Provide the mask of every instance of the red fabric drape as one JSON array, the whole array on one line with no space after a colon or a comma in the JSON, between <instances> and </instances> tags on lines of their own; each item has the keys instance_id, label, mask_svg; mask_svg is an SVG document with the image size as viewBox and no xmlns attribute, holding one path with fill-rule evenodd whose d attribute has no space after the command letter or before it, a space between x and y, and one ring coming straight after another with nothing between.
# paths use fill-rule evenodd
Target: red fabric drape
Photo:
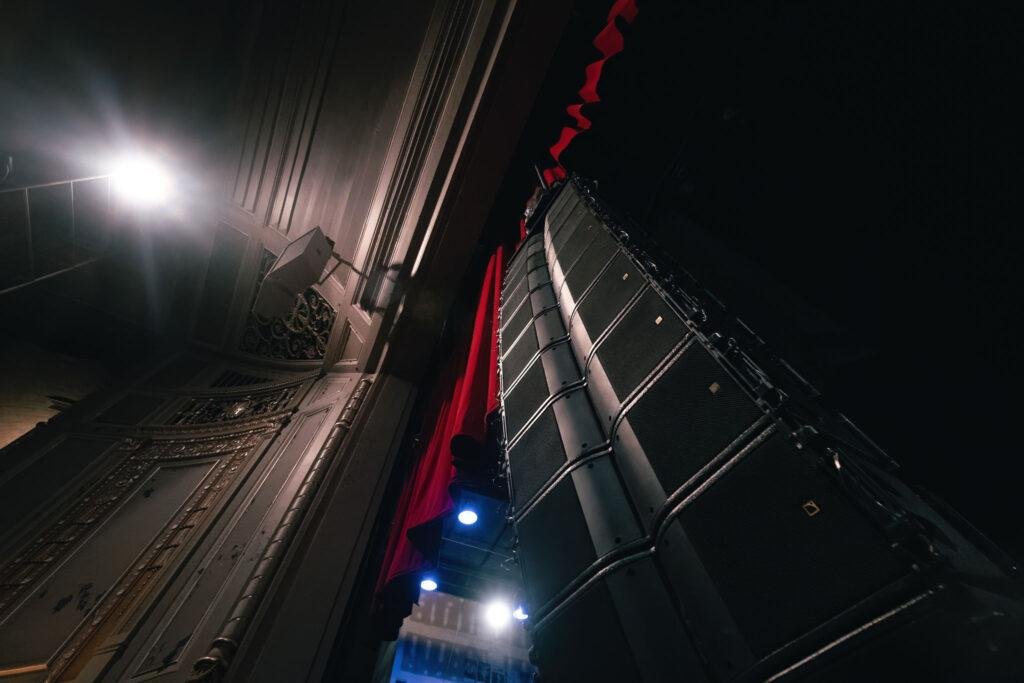
<instances>
[{"instance_id":1,"label":"red fabric drape","mask_svg":"<svg viewBox=\"0 0 1024 683\"><path fill-rule=\"evenodd\" d=\"M549 150L552 157L557 163L561 154L568 146L575 137L581 132L576 129L568 127L563 127L559 139Z\"/></svg>"},{"instance_id":2,"label":"red fabric drape","mask_svg":"<svg viewBox=\"0 0 1024 683\"><path fill-rule=\"evenodd\" d=\"M544 169L542 173L545 184L549 186L560 180L564 179L567 176L565 171L560 165L552 168Z\"/></svg>"},{"instance_id":3,"label":"red fabric drape","mask_svg":"<svg viewBox=\"0 0 1024 683\"><path fill-rule=\"evenodd\" d=\"M419 577L434 566L440 542L440 528L444 517L451 512L453 505L450 488L456 474L452 455L471 456L474 450L481 448L486 438L487 415L498 407L498 309L505 249L499 245L491 255L486 268L478 299L472 327L457 344L437 382L427 419L433 428L412 475L406 482L394 517L383 564L377 581L378 609L383 615L382 626L395 638L401 619L407 615L418 593Z\"/></svg>"},{"instance_id":4,"label":"red fabric drape","mask_svg":"<svg viewBox=\"0 0 1024 683\"><path fill-rule=\"evenodd\" d=\"M605 63L624 49L624 38L615 21L620 18L627 23L634 21L638 13L636 0L617 0L612 6L607 16L606 24L594 39L593 44L601 56L586 67L584 84L577 93L582 101L568 106L566 110L576 123L574 127L566 126L562 128L559 138L549 151L556 165L542 171L545 182L549 184L565 177L566 173L560 161L561 155L578 134L591 128L593 122L583 111L584 107L601 101L598 89Z\"/></svg>"},{"instance_id":5,"label":"red fabric drape","mask_svg":"<svg viewBox=\"0 0 1024 683\"><path fill-rule=\"evenodd\" d=\"M428 419L432 427L426 446L402 492L393 522L377 587L378 609L388 637L395 638L402 619L408 615L417 596L419 578L434 566L439 548L441 523L453 506L450 488L456 474L452 456L470 457L486 440L487 415L498 407L497 342L498 309L505 249L499 245L490 257L481 286L472 327L454 350L437 383ZM566 108L576 125L563 127L558 140L549 150L556 165L543 171L543 178L548 185L567 176L558 159L577 135L591 127L592 121L583 113L583 107L600 101L598 87L605 62L623 50L625 40L615 22L619 18L631 23L637 15L636 0L617 0L609 12L606 25L592 41L601 56L585 69L585 81L578 94L582 101ZM521 239L525 223L520 225Z\"/></svg>"},{"instance_id":6,"label":"red fabric drape","mask_svg":"<svg viewBox=\"0 0 1024 683\"><path fill-rule=\"evenodd\" d=\"M500 298L504 250L500 244L491 255L486 268L474 318L470 342L467 351L464 369L454 403L455 415L454 431L451 438L452 448L459 448L462 441L469 439L471 444L482 445L486 438L486 415L497 406L497 340L498 306Z\"/></svg>"}]
</instances>

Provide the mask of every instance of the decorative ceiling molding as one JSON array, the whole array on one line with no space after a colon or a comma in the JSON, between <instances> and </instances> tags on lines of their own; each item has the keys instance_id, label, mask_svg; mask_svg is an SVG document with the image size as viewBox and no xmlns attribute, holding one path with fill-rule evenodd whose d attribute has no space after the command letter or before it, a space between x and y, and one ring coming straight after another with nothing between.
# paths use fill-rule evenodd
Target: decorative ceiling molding
<instances>
[{"instance_id":1,"label":"decorative ceiling molding","mask_svg":"<svg viewBox=\"0 0 1024 683\"><path fill-rule=\"evenodd\" d=\"M241 396L229 396L191 399L170 419L169 424L180 425L193 425L249 419L281 410L288 405L300 387L296 386L254 392Z\"/></svg>"},{"instance_id":2,"label":"decorative ceiling molding","mask_svg":"<svg viewBox=\"0 0 1024 683\"><path fill-rule=\"evenodd\" d=\"M397 275L396 264L400 266L405 256L399 253L400 239L414 203L415 194L422 191L420 178L428 162L428 156L442 127L442 119L453 90L480 7L480 0L451 0L442 4L432 23L436 31L432 40L433 46L422 53L413 78L420 84L407 101L403 118L389 154L390 172L384 176L374 203L378 211L364 229L364 236L370 240L362 260L363 270L370 277L357 279L352 301L370 315L386 304L387 291Z\"/></svg>"},{"instance_id":3,"label":"decorative ceiling molding","mask_svg":"<svg viewBox=\"0 0 1024 683\"><path fill-rule=\"evenodd\" d=\"M262 43L253 53L254 65L247 75L244 114L230 203L249 217L255 228L267 226L287 235L290 229L294 207L305 173L309 150L315 134L332 64L338 44L343 4L327 0L318 0L297 6L287 3L271 4L261 29Z\"/></svg>"},{"instance_id":4,"label":"decorative ceiling molding","mask_svg":"<svg viewBox=\"0 0 1024 683\"><path fill-rule=\"evenodd\" d=\"M96 604L87 605L89 617L76 626L73 634L43 666L49 675L47 680L76 675L106 638L127 628L137 616L136 610L197 530L204 529L208 517L219 510L221 499L243 467L282 426L283 419L267 419L230 434L207 437L183 434L167 440L124 438L115 447L115 456L120 462L35 535L16 556L0 567L0 617L10 624L26 603L21 597L38 586L63 561L83 548L87 539L105 524L126 499L135 495L149 496L147 491L138 492L139 485L159 469L192 463L216 462L171 520L150 543L144 553L110 590L91 598Z\"/></svg>"}]
</instances>

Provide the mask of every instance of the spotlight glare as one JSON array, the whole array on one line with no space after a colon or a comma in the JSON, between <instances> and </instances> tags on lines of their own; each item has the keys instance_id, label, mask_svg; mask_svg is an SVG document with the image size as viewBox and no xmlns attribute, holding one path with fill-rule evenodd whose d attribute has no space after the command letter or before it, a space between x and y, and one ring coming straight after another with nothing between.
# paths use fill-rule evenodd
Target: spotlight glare
<instances>
[{"instance_id":1,"label":"spotlight glare","mask_svg":"<svg viewBox=\"0 0 1024 683\"><path fill-rule=\"evenodd\" d=\"M113 190L126 202L139 207L151 207L167 201L173 191L173 182L169 173L151 158L138 154L122 157L115 165L111 178Z\"/></svg>"},{"instance_id":2,"label":"spotlight glare","mask_svg":"<svg viewBox=\"0 0 1024 683\"><path fill-rule=\"evenodd\" d=\"M522 621L528 619L528 614L524 610L522 606L517 606L513 612L512 611L512 616L517 620Z\"/></svg>"},{"instance_id":3,"label":"spotlight glare","mask_svg":"<svg viewBox=\"0 0 1024 683\"><path fill-rule=\"evenodd\" d=\"M485 608L484 613L484 617L488 624L495 630L499 630L505 627L509 622L512 616L512 612L507 604L499 600L497 600L488 604Z\"/></svg>"},{"instance_id":4,"label":"spotlight glare","mask_svg":"<svg viewBox=\"0 0 1024 683\"><path fill-rule=\"evenodd\" d=\"M429 592L434 591L438 588L438 584L435 579L429 578L424 578L420 584L420 588L425 591Z\"/></svg>"},{"instance_id":5,"label":"spotlight glare","mask_svg":"<svg viewBox=\"0 0 1024 683\"><path fill-rule=\"evenodd\" d=\"M460 523L467 526L475 524L478 520L478 514L474 511L469 509L465 509L460 511L457 518Z\"/></svg>"}]
</instances>

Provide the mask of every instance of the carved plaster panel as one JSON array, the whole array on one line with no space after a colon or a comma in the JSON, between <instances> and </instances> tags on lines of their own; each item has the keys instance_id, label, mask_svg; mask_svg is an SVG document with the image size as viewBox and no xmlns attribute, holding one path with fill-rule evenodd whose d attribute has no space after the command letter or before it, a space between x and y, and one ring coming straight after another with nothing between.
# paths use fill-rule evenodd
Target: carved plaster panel
<instances>
[{"instance_id":1,"label":"carved plaster panel","mask_svg":"<svg viewBox=\"0 0 1024 683\"><path fill-rule=\"evenodd\" d=\"M45 673L50 680L75 675L106 639L129 628L137 619L136 611L198 530L203 529L240 472L256 457L260 448L281 426L281 419L249 423L244 431L214 436L180 436L163 439L123 438L114 448L112 469L92 484L61 513L46 523L0 570L0 671L24 668Z\"/></svg>"}]
</instances>

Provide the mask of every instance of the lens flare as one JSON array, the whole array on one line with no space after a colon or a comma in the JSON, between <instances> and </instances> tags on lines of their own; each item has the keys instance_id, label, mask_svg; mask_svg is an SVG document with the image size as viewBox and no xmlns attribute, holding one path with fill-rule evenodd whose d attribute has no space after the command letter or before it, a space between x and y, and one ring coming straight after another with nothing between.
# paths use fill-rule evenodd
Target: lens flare
<instances>
[{"instance_id":1,"label":"lens flare","mask_svg":"<svg viewBox=\"0 0 1024 683\"><path fill-rule=\"evenodd\" d=\"M174 185L172 177L161 165L151 158L141 154L132 154L121 157L115 164L111 177L112 190L126 203L141 208L157 206L166 202L173 193Z\"/></svg>"},{"instance_id":2,"label":"lens flare","mask_svg":"<svg viewBox=\"0 0 1024 683\"><path fill-rule=\"evenodd\" d=\"M485 607L484 614L485 621L495 630L499 630L505 627L509 622L512 616L512 612L509 605L499 600L495 600Z\"/></svg>"}]
</instances>

